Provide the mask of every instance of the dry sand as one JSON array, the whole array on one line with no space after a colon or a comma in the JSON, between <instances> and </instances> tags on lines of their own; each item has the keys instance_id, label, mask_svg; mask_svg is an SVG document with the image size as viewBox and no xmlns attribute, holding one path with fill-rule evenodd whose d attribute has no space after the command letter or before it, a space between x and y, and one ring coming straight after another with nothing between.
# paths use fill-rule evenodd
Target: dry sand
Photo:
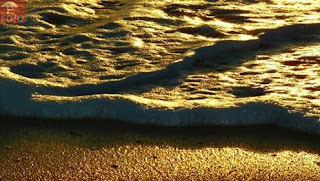
<instances>
[{"instance_id":1,"label":"dry sand","mask_svg":"<svg viewBox=\"0 0 320 181\"><path fill-rule=\"evenodd\" d=\"M0 180L152 180L284 180L320 180L320 144L319 136L302 134L297 132L267 126L251 127L169 128L164 128L123 124L111 121L91 120L79 121L25 120L2 118L0 125Z\"/></svg>"}]
</instances>

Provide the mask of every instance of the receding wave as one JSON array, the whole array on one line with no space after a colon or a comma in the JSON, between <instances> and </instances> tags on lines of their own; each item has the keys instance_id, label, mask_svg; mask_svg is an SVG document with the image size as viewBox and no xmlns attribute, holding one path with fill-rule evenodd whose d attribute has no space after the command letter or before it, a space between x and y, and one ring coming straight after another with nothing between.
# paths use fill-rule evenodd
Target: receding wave
<instances>
[{"instance_id":1,"label":"receding wave","mask_svg":"<svg viewBox=\"0 0 320 181\"><path fill-rule=\"evenodd\" d=\"M1 25L0 46L0 115L11 116L67 119L91 118L113 119L136 123L172 126L201 125L242 125L271 124L320 134L319 76L320 72L320 17L318 13L317 1L310 3L298 2L310 12L299 11L294 3L278 0L265 2L257 1L234 1L230 2L214 1L177 1L173 2L161 1L109 1L93 0L89 2L64 0L57 3L32 2L28 8L28 20L24 25ZM282 6L282 10L273 6Z\"/></svg>"}]
</instances>

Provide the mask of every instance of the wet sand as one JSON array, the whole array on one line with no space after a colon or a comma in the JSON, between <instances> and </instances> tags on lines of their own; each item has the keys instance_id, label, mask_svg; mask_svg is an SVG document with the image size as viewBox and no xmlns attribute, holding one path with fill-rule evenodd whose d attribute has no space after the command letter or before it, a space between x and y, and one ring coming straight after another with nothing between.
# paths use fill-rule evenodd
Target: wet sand
<instances>
[{"instance_id":1,"label":"wet sand","mask_svg":"<svg viewBox=\"0 0 320 181\"><path fill-rule=\"evenodd\" d=\"M270 126L240 127L219 127L171 128L133 125L105 120L27 120L15 118L1 118L0 127L0 180L152 180L281 180L320 180L320 141L318 135L309 135L302 133Z\"/></svg>"}]
</instances>

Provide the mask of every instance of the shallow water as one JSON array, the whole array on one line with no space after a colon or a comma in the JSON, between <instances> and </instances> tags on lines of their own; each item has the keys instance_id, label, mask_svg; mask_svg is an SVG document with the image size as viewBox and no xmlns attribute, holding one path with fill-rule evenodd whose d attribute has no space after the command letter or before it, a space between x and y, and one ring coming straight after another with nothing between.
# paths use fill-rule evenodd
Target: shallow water
<instances>
[{"instance_id":1,"label":"shallow water","mask_svg":"<svg viewBox=\"0 0 320 181\"><path fill-rule=\"evenodd\" d=\"M320 15L319 0L274 0L267 1L249 0L217 1L213 0L149 1L111 1L107 0L75 1L62 0L58 2L54 1L29 1L27 5L27 23L18 25L0 25L0 109L0 114L5 115L48 118L107 118L146 124L169 125L195 125L204 124L223 125L272 124L320 133L320 99Z\"/></svg>"}]
</instances>

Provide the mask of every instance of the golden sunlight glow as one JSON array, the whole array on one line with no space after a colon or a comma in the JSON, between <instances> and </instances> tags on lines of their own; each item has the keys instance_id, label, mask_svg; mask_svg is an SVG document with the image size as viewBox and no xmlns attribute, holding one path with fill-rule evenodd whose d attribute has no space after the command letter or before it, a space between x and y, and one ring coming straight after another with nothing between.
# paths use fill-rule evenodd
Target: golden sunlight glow
<instances>
[{"instance_id":1,"label":"golden sunlight glow","mask_svg":"<svg viewBox=\"0 0 320 181\"><path fill-rule=\"evenodd\" d=\"M198 17L191 18L187 16L184 16L183 19L189 23L193 25L199 25L204 24L204 21L202 20Z\"/></svg>"},{"instance_id":2,"label":"golden sunlight glow","mask_svg":"<svg viewBox=\"0 0 320 181\"><path fill-rule=\"evenodd\" d=\"M12 141L2 136L7 130L0 128L0 180L14 172L18 175L31 174L47 174L51 179L63 172L62 177L77 174L85 175L80 180L94 179L102 172L113 180L119 180L120 176L128 174L127 180L135 180L133 176L149 179L174 175L176 180L202 180L193 176L198 174L206 180L239 180L243 179L263 180L253 176L269 172L277 178L283 173L291 180L297 180L297 174L320 178L320 155L309 150L305 152L300 144L290 150L286 145L280 145L279 149L266 152L268 144L262 145L260 138L253 141L255 148L246 149L251 143L246 136L230 139L228 133L223 133L222 144L217 139L212 142L199 141L191 134L190 139L165 135L167 139L154 141L157 136L141 141L141 137L154 132L137 130L139 126L122 126L122 122L168 126L203 125L241 125L240 130L247 131L241 126L271 124L320 134L320 0L92 0L27 0L27 21L23 24L0 24L0 119L5 116L32 117L73 120L69 123L58 120L59 134L52 135L55 129L44 131L36 126L30 126L40 132L36 134L22 129L26 120L19 127L17 141ZM102 128L109 140L95 139L101 134L94 129L92 137L87 138L85 134L78 136L70 132L81 130L87 120L100 126L100 119L106 119ZM109 134L109 119L120 120L119 139ZM66 131L60 140L60 127L66 125ZM73 129L73 122L83 118L77 128ZM210 130L214 135L207 139L216 138L218 132ZM36 169L36 164L44 164L43 169ZM281 135L292 133L280 129ZM222 177L210 179L212 173ZM305 135L302 139L315 138L311 135ZM284 144L290 144L300 139L290 140ZM312 149L320 150L320 146L313 145ZM131 127L137 131L131 136ZM316 144L312 139L307 144ZM17 134L10 128L9 133ZM57 169L51 169L54 164ZM78 140L79 144L71 141Z\"/></svg>"},{"instance_id":3,"label":"golden sunlight glow","mask_svg":"<svg viewBox=\"0 0 320 181\"><path fill-rule=\"evenodd\" d=\"M282 3L311 3L315 1L313 0L273 0L273 2Z\"/></svg>"},{"instance_id":4,"label":"golden sunlight glow","mask_svg":"<svg viewBox=\"0 0 320 181\"><path fill-rule=\"evenodd\" d=\"M133 41L133 46L136 47L141 48L144 44L143 40L139 38L134 38Z\"/></svg>"},{"instance_id":5,"label":"golden sunlight glow","mask_svg":"<svg viewBox=\"0 0 320 181\"><path fill-rule=\"evenodd\" d=\"M75 1L67 0L54 7L43 4L43 9L58 9L60 11L50 10L49 16L42 12L30 11L30 21L37 25L32 42L17 35L6 37L4 42L10 42L17 46L27 48L28 52L18 52L17 57L24 57L14 61L1 61L0 76L32 85L42 85L56 87L64 87L87 84L96 85L111 81L122 80L142 72L160 71L179 60L184 61L187 56L199 56L193 51L200 47L211 46L218 41L233 40L245 41L255 39L266 29L274 29L295 24L304 23L308 24L320 22L319 8L320 0L275 0L271 2L250 3L221 1L215 2L202 0L198 1L189 0L167 1L150 0L120 1L124 3L102 3L98 0L82 1ZM178 85L169 89L156 87L149 92L138 95L114 95L153 107L167 107L171 108L204 106L209 107L228 107L240 104L257 101L273 101L286 107L293 103L301 110L303 102L307 102L309 108L318 103L312 99L319 98L319 91L314 91L319 85L319 64L316 63L320 45L310 45L296 48L288 47L288 53L272 51L272 55L264 55L262 51L250 58L246 57L243 63L236 64L234 69L226 71L222 68L210 71L199 68L198 72L189 72L182 69L183 77ZM271 94L243 98L239 98L231 93L234 86L245 87L252 87L265 90ZM52 32L54 38L50 41L37 35ZM62 99L88 99L97 95L89 95L84 97L71 97ZM25 31L25 27L12 25L18 32ZM45 63L48 59L52 62L53 68L50 64L40 68L36 67ZM62 21L70 16L71 21L65 21L65 25L60 25L56 20ZM31 18L40 16L49 19L49 22ZM306 62L303 57L309 57L312 61ZM227 58L221 61L227 65L229 59ZM40 71L29 75L29 65L31 71ZM207 60L201 60L199 64L204 63L204 68ZM49 98L62 100L59 96ZM309 114L316 115L314 110ZM55 50L40 52L47 49ZM30 54L29 49L36 53ZM117 7L107 9L112 5ZM289 99L288 94L294 96ZM62 15L59 11L67 13ZM15 66L19 68L14 71ZM211 65L209 60L209 70Z\"/></svg>"}]
</instances>

